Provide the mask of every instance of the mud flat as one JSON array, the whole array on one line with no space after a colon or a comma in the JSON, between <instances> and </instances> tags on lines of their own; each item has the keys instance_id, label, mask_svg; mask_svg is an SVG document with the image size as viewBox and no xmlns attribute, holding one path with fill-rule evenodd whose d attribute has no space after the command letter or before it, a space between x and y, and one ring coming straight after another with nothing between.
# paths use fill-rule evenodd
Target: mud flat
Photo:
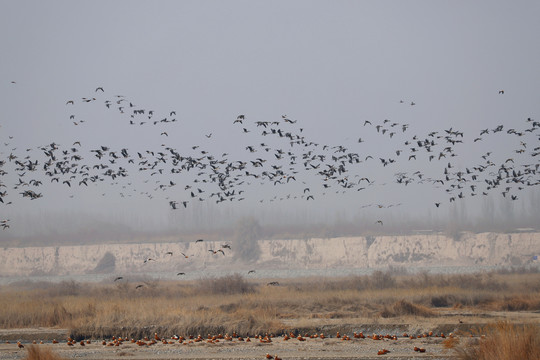
<instances>
[{"instance_id":1,"label":"mud flat","mask_svg":"<svg viewBox=\"0 0 540 360\"><path fill-rule=\"evenodd\" d=\"M184 345L177 342L170 344L157 343L151 346L140 346L130 342L126 342L119 346L104 346L101 342L95 341L82 347L78 342L75 346L67 346L65 340L57 344L48 343L36 346L49 348L63 358L96 359L245 359L266 359L266 354L275 355L282 359L370 359L381 358L377 354L379 350L385 349L390 351L384 356L391 359L408 359L415 358L438 359L451 359L454 354L452 350L446 349L443 343L444 339L440 337L431 337L410 339L401 337L396 340L383 339L379 340L353 338L351 333L351 340L343 340L336 338L334 333L334 337L322 339L318 338L301 341L294 339L286 341L281 337L274 337L271 343L261 343L255 340L248 342L235 340L216 343L201 342ZM26 356L26 349L18 349L17 343L2 343L0 347L0 359L20 359ZM427 349L424 353L414 352L415 347ZM26 348L32 344L25 343Z\"/></svg>"},{"instance_id":2,"label":"mud flat","mask_svg":"<svg viewBox=\"0 0 540 360\"><path fill-rule=\"evenodd\" d=\"M252 336L249 342L241 341L236 338L229 340L221 339L211 342L206 338L199 342L190 342L186 340L182 343L167 336L167 345L160 341L152 345L138 345L127 340L114 347L112 339L105 339L107 345L102 344L103 339L93 339L81 347L79 338L74 346L68 346L66 340L69 333L68 329L57 329L37 328L0 330L0 359L21 359L26 356L28 348L35 339L38 347L51 349L55 353L65 359L240 359L267 359L266 354L283 359L295 360L340 359L453 359L457 356L452 344L465 344L479 342L486 324L502 321L540 326L540 312L501 312L479 313L450 311L438 322L434 320L419 319L415 322L406 322L400 319L371 323L345 323L341 320L314 320L305 328L298 331L306 341L299 341L296 337L285 341L282 335L273 337L269 343L264 343ZM310 338L309 335L325 333L325 338ZM390 351L382 356L377 353L384 348ZM353 337L355 333L362 332L365 338ZM25 348L19 349L16 341L21 341ZM381 334L378 340L373 339L373 334ZM426 352L417 352L414 348L423 348ZM56 344L52 344L51 337L60 341ZM396 339L388 338L384 335L396 335ZM336 329L341 329L338 339ZM351 339L344 340L345 335Z\"/></svg>"}]
</instances>

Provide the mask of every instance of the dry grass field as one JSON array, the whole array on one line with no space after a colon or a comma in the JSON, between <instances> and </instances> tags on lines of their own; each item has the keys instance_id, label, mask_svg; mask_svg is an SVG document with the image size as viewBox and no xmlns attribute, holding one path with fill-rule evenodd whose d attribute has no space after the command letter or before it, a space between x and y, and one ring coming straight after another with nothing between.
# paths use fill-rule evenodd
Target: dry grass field
<instances>
[{"instance_id":1,"label":"dry grass field","mask_svg":"<svg viewBox=\"0 0 540 360\"><path fill-rule=\"evenodd\" d=\"M233 334L246 338L269 335L281 336L285 334L306 335L323 333L329 338L335 338L337 333L353 337L353 332L362 331L366 334L391 334L416 336L447 334L437 343L454 357L465 359L512 359L505 354L521 354L519 359L538 359L540 348L540 272L518 272L457 275L405 274L397 272L376 272L371 275L342 278L312 278L280 280L278 284L268 285L266 281L245 280L241 275L176 282L122 280L99 283L18 283L0 287L0 294L0 337L2 341L33 340L23 336L24 332L13 331L10 339L9 330L38 328L67 329L65 333L76 341L110 339L121 337L125 339L143 339L156 333L167 339L176 334L186 337ZM32 355L30 350L27 358L40 358Z\"/></svg>"}]
</instances>

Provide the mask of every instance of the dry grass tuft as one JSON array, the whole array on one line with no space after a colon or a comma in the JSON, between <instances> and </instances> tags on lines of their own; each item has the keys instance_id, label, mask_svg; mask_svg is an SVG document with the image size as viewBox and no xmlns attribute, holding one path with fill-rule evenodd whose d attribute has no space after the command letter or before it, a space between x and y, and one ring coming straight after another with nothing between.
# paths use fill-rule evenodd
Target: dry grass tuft
<instances>
[{"instance_id":1,"label":"dry grass tuft","mask_svg":"<svg viewBox=\"0 0 540 360\"><path fill-rule=\"evenodd\" d=\"M27 348L27 357L24 358L24 360L63 360L63 358L58 355L48 348L44 348L39 346L31 345L30 344Z\"/></svg>"},{"instance_id":2,"label":"dry grass tuft","mask_svg":"<svg viewBox=\"0 0 540 360\"><path fill-rule=\"evenodd\" d=\"M516 325L505 322L501 322L487 327L482 331L486 334L480 340L454 348L460 360L490 360L494 359L515 360L540 359L540 332L538 327L530 325Z\"/></svg>"},{"instance_id":3,"label":"dry grass tuft","mask_svg":"<svg viewBox=\"0 0 540 360\"><path fill-rule=\"evenodd\" d=\"M385 306L382 312L381 310L380 316L384 318L406 316L414 316L429 317L436 316L436 313L430 309L422 305L414 304L409 302L402 299L396 302L390 307Z\"/></svg>"},{"instance_id":4,"label":"dry grass tuft","mask_svg":"<svg viewBox=\"0 0 540 360\"><path fill-rule=\"evenodd\" d=\"M540 310L540 299L535 297L533 299L529 296L517 295L519 296L506 297L500 301L496 301L491 304L491 308L495 310L502 311L533 311Z\"/></svg>"}]
</instances>

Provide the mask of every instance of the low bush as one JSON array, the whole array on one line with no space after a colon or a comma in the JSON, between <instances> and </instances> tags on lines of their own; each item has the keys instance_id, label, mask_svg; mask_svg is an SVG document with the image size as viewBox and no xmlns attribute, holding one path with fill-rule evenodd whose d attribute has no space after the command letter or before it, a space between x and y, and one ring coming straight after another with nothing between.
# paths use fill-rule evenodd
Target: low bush
<instances>
[{"instance_id":1,"label":"low bush","mask_svg":"<svg viewBox=\"0 0 540 360\"><path fill-rule=\"evenodd\" d=\"M242 294L251 293L255 291L253 285L249 283L239 274L235 274L227 276L218 278L209 278L198 281L198 286L202 293L217 294Z\"/></svg>"}]
</instances>

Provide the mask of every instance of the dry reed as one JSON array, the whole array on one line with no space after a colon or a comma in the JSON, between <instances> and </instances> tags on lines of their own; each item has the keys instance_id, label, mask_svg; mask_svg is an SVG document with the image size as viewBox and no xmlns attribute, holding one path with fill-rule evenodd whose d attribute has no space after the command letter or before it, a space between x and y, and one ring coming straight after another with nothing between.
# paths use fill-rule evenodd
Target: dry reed
<instances>
[{"instance_id":1,"label":"dry reed","mask_svg":"<svg viewBox=\"0 0 540 360\"><path fill-rule=\"evenodd\" d=\"M48 348L45 348L33 345L29 345L27 348L27 356L23 359L26 360L63 360L63 358L58 355Z\"/></svg>"},{"instance_id":2,"label":"dry reed","mask_svg":"<svg viewBox=\"0 0 540 360\"><path fill-rule=\"evenodd\" d=\"M69 328L77 338L101 338L120 334L134 338L157 332L198 335L199 334L235 332L244 335L268 332L280 333L291 323L302 323L310 319L346 319L371 318L375 321L380 318L409 316L422 317L436 317L442 308L467 308L510 311L519 310L539 310L540 289L529 285L540 281L540 274L500 274L434 275L424 274L400 275L375 273L374 275L332 279L311 279L281 280L279 286L266 286L266 282L248 281L239 275L190 281L163 282L146 279L137 282L84 284L74 282L52 283L20 283L0 287L0 328L48 327ZM135 289L138 283L144 283L143 288Z\"/></svg>"},{"instance_id":3,"label":"dry reed","mask_svg":"<svg viewBox=\"0 0 540 360\"><path fill-rule=\"evenodd\" d=\"M478 341L476 337L473 343L468 343L454 348L460 360L490 360L494 359L509 360L533 360L540 359L540 333L537 326L525 325L516 325L505 322L500 322L482 329L484 334Z\"/></svg>"}]
</instances>

